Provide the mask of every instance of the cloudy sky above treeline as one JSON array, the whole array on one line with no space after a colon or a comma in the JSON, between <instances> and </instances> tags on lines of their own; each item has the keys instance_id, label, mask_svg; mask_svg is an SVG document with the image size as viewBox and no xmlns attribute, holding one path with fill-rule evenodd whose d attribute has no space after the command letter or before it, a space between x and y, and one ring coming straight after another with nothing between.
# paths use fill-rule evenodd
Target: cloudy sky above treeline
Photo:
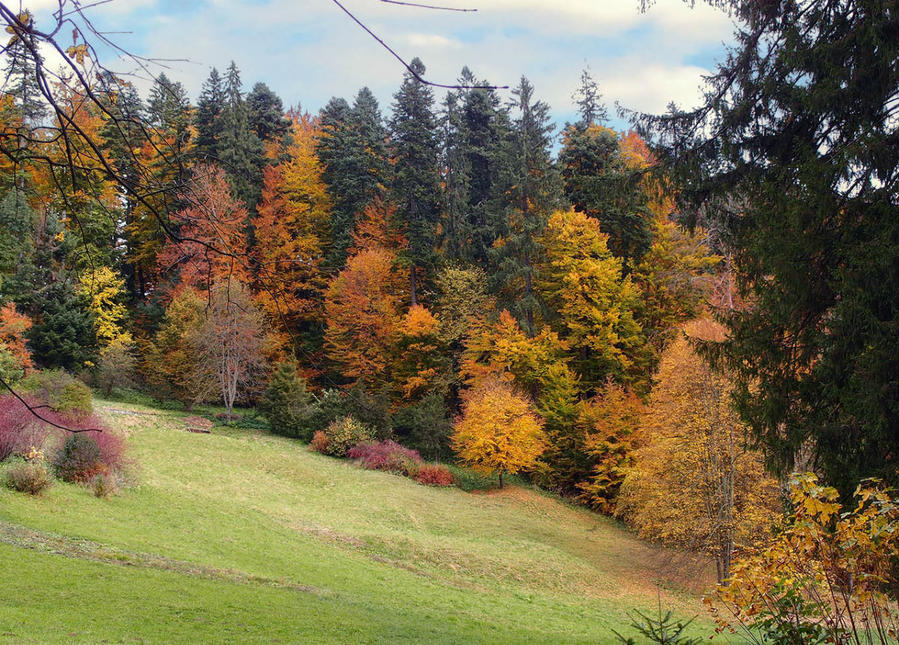
<instances>
[{"instance_id":1,"label":"cloudy sky above treeline","mask_svg":"<svg viewBox=\"0 0 899 645\"><path fill-rule=\"evenodd\" d=\"M672 101L685 108L698 103L702 76L710 73L732 39L733 24L726 14L699 2L692 8L682 0L659 0L643 14L637 0L427 0L434 4L477 9L466 13L428 10L371 0L341 0L345 6L408 61L418 55L426 65L428 80L452 84L465 64L480 78L498 85L515 85L523 73L535 85L537 97L549 103L559 124L573 117L572 94L577 86L581 70L588 66L609 106L616 101L633 110L660 112ZM240 68L245 89L262 80L281 96L285 104L315 112L333 96L351 98L362 85L371 87L386 113L403 73L399 63L330 0L113 0L86 10L97 28L110 33L109 37L128 51L145 57L171 60L156 69L183 83L194 100L213 65L223 71L233 59ZM22 0L36 14L39 27L58 4L56 0ZM135 71L135 64L104 51L105 63L116 71ZM149 83L138 78L135 83L144 91Z\"/></svg>"}]
</instances>

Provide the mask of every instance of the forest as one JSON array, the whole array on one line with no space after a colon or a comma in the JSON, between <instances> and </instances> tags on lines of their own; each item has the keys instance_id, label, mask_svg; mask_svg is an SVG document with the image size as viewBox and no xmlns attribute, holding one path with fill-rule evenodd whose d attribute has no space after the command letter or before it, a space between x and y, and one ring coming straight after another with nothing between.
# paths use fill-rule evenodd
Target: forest
<instances>
[{"instance_id":1,"label":"forest","mask_svg":"<svg viewBox=\"0 0 899 645\"><path fill-rule=\"evenodd\" d=\"M0 451L10 488L39 493L55 478L88 486L101 498L125 494L128 441L95 412L90 400L141 401L181 412L197 432L249 423L315 451L438 487L486 476L500 493L513 481L622 522L642 539L707 558L718 584L708 598L717 627L760 643L893 642L897 621L895 558L899 511L892 486L899 482L899 351L897 280L899 273L899 19L890 3L724 1L739 26L736 44L708 83L703 107L654 115L634 112L605 96L589 68L578 73L574 121L557 128L550 107L524 75L507 91L479 77L473 60L446 92L432 86L421 59L397 67L392 103L382 107L367 86L310 114L294 96L292 108L263 82L245 82L235 61L211 69L195 102L174 75L156 71L147 94L97 61L87 33L76 34L62 70L49 70L37 43L55 43L27 11L2 10L7 25L0 118ZM658 619L631 616L635 630L653 642L693 643L699 640L653 640L653 626L680 634L687 626L660 612ZM633 124L618 131L612 110Z\"/></svg>"}]
</instances>

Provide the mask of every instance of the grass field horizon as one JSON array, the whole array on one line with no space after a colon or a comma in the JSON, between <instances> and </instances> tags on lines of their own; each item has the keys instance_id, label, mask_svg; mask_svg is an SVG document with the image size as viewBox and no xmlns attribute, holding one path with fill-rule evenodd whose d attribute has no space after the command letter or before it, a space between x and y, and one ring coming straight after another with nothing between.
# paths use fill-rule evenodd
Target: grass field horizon
<instances>
[{"instance_id":1,"label":"grass field horizon","mask_svg":"<svg viewBox=\"0 0 899 645\"><path fill-rule=\"evenodd\" d=\"M627 611L655 612L658 604L685 619L697 615L692 634L707 636L713 629L699 597L713 582L710 568L691 558L643 542L615 522L525 485L477 492L427 487L403 478L309 452L304 444L260 431L217 426L209 436L185 432L182 412L117 401L98 401L97 408L111 426L126 433L134 482L109 499L96 499L87 488L58 482L38 498L0 489L0 558L8 563L0 588L0 642L43 643L269 642L616 643L613 630L632 636Z\"/></svg>"}]
</instances>

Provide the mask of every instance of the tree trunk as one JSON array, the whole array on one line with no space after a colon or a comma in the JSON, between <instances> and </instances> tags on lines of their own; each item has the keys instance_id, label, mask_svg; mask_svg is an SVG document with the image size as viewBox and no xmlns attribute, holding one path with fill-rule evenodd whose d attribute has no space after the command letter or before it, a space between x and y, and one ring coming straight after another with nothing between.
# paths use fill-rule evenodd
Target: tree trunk
<instances>
[{"instance_id":1,"label":"tree trunk","mask_svg":"<svg viewBox=\"0 0 899 645\"><path fill-rule=\"evenodd\" d=\"M502 489L503 489L503 472L501 469L499 472L499 488Z\"/></svg>"},{"instance_id":2,"label":"tree trunk","mask_svg":"<svg viewBox=\"0 0 899 645\"><path fill-rule=\"evenodd\" d=\"M416 275L416 269L414 265L410 268L410 286L411 306L415 306L417 303Z\"/></svg>"}]
</instances>

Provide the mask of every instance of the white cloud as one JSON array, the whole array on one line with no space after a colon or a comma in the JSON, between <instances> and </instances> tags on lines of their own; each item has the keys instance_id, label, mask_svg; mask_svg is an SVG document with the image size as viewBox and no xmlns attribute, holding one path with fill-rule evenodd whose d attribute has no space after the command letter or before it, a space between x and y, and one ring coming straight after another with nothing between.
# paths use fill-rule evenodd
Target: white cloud
<instances>
[{"instance_id":1,"label":"white cloud","mask_svg":"<svg viewBox=\"0 0 899 645\"><path fill-rule=\"evenodd\" d=\"M571 113L571 96L582 68L588 63L609 104L617 99L630 108L661 111L671 99L686 106L696 104L701 75L710 72L709 49L730 38L732 27L729 18L699 2L692 10L681 0L659 0L645 15L638 12L638 0L444 0L446 4L479 8L477 13L455 13L428 11L367 0L342 0L345 5L408 60L420 55L428 67L427 77L438 82L453 82L463 65L469 65L477 76L495 83L514 85L524 73L561 119ZM118 0L112 5L143 7L141 24L130 25L128 13L120 10L103 16L115 29L134 29L135 35L119 37L125 46L147 56L190 60L171 64L167 74L182 81L195 98L212 65L222 70L233 58L241 69L245 85L262 80L279 93L287 106L301 102L306 109L317 110L333 95L350 98L365 84L376 93L385 112L404 72L396 60L328 0L271 0L261 7L236 0L210 0L186 4L183 14L147 16L146 7L155 5L155 0Z\"/></svg>"}]
</instances>

